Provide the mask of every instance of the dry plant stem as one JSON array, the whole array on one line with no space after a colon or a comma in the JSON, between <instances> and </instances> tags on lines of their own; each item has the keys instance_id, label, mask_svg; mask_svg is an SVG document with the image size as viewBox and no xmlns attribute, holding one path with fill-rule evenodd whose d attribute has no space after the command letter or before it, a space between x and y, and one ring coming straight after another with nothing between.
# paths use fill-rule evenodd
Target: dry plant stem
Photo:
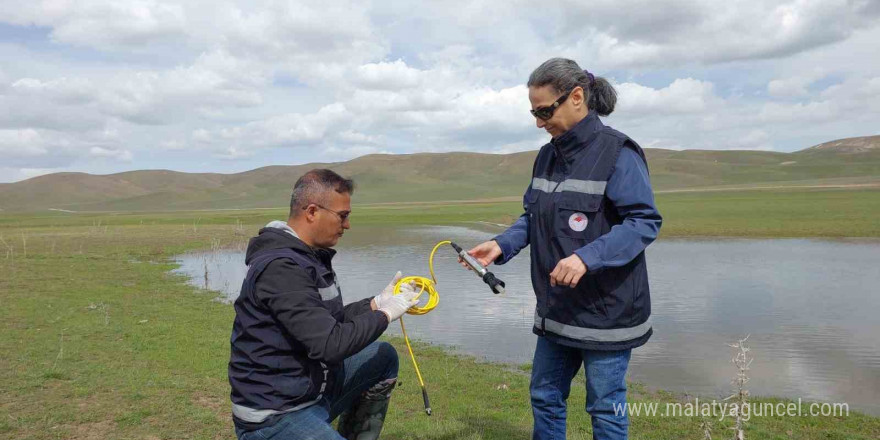
<instances>
[{"instance_id":1,"label":"dry plant stem","mask_svg":"<svg viewBox=\"0 0 880 440\"><path fill-rule=\"evenodd\" d=\"M724 400L734 400L736 408L735 426L730 429L734 430L734 440L745 440L744 429L745 420L743 416L743 410L747 411L748 401L749 391L744 387L749 380L748 373L753 358L748 354L750 350L745 344L750 335L733 344L728 345L737 350L736 354L732 361L737 367L737 373L732 382L735 388L735 392Z\"/></svg>"},{"instance_id":2,"label":"dry plant stem","mask_svg":"<svg viewBox=\"0 0 880 440\"><path fill-rule=\"evenodd\" d=\"M64 329L62 329L59 345L59 352L53 365L52 370L53 372L56 368L58 363L63 357L63 347Z\"/></svg>"},{"instance_id":3,"label":"dry plant stem","mask_svg":"<svg viewBox=\"0 0 880 440\"><path fill-rule=\"evenodd\" d=\"M6 259L9 259L14 258L14 247L9 244L4 240L2 236L0 236L0 243L1 243L5 246L6 250Z\"/></svg>"},{"instance_id":4,"label":"dry plant stem","mask_svg":"<svg viewBox=\"0 0 880 440\"><path fill-rule=\"evenodd\" d=\"M702 429L704 437L704 440L712 440L711 431L711 422L704 418L705 419L701 420L700 427Z\"/></svg>"}]
</instances>

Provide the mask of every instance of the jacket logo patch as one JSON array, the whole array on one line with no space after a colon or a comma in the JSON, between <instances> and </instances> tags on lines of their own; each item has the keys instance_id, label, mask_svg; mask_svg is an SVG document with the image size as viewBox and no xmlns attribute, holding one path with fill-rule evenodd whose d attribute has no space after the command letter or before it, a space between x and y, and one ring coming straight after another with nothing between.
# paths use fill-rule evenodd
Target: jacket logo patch
<instances>
[{"instance_id":1,"label":"jacket logo patch","mask_svg":"<svg viewBox=\"0 0 880 440\"><path fill-rule=\"evenodd\" d=\"M580 232L584 231L588 225L588 221L587 217L584 213L576 212L571 215L568 221L569 226L573 231Z\"/></svg>"}]
</instances>

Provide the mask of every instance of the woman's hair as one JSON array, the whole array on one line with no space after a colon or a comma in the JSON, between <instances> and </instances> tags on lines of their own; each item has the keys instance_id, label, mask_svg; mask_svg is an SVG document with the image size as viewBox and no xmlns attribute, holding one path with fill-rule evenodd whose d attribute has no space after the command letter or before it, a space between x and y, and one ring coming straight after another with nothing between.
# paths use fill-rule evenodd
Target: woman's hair
<instances>
[{"instance_id":1,"label":"woman's hair","mask_svg":"<svg viewBox=\"0 0 880 440\"><path fill-rule=\"evenodd\" d=\"M588 108L602 116L607 116L613 112L617 98L617 93L613 86L604 78L595 76L583 69L573 60L562 58L552 58L543 63L530 74L527 86L534 87L552 86L558 94L569 93L578 85L584 90Z\"/></svg>"}]
</instances>

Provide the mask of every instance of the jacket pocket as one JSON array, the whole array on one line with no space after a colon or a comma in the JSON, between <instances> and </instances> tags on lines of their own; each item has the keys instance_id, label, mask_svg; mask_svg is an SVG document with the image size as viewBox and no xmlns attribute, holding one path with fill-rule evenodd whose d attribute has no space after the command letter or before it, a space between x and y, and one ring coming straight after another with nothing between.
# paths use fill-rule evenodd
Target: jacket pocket
<instances>
[{"instance_id":1,"label":"jacket pocket","mask_svg":"<svg viewBox=\"0 0 880 440\"><path fill-rule=\"evenodd\" d=\"M586 195L573 193L561 193L556 201L553 214L554 218L553 236L560 238L567 238L585 242L595 239L592 233L591 223L595 220L601 204L601 196Z\"/></svg>"},{"instance_id":2,"label":"jacket pocket","mask_svg":"<svg viewBox=\"0 0 880 440\"><path fill-rule=\"evenodd\" d=\"M595 276L601 303L599 307L602 307L607 318L613 321L621 323L625 325L629 320L628 315L632 314L633 296L632 280L629 275L631 271L625 267L615 267L613 268L608 268Z\"/></svg>"},{"instance_id":3,"label":"jacket pocket","mask_svg":"<svg viewBox=\"0 0 880 440\"><path fill-rule=\"evenodd\" d=\"M313 380L310 376L308 371L304 371L299 374L292 372L287 372L277 376L278 370L275 370L276 376L273 380L272 386L275 392L285 400L299 404L313 399L316 394Z\"/></svg>"}]
</instances>

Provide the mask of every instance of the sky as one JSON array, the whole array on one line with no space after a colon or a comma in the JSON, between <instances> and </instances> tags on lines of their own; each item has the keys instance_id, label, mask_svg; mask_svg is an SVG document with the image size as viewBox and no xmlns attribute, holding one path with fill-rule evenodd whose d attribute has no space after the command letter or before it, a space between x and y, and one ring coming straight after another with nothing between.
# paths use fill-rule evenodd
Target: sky
<instances>
[{"instance_id":1,"label":"sky","mask_svg":"<svg viewBox=\"0 0 880 440\"><path fill-rule=\"evenodd\" d=\"M550 57L565 57L613 83L619 94L617 109L604 121L646 147L677 149L746 149L791 152L837 138L880 134L880 0L708 1L698 0L595 0L587 1L451 0L418 3L411 1L121 0L0 0L0 182L13 182L48 173L71 171L106 174L138 169L233 173L265 166L344 161L366 154L466 151L498 154L537 149L550 139L530 114L526 82L531 71Z\"/></svg>"}]
</instances>

